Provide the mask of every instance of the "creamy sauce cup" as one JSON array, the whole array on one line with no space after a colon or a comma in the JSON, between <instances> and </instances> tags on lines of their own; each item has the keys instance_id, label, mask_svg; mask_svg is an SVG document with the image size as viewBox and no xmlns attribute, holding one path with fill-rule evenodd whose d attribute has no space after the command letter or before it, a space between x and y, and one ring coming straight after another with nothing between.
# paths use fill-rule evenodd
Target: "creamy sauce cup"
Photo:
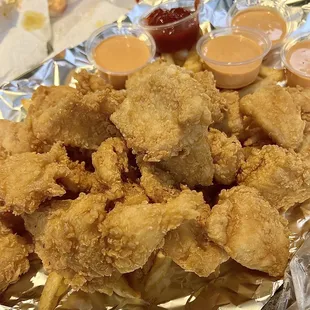
<instances>
[{"instance_id":1,"label":"creamy sauce cup","mask_svg":"<svg viewBox=\"0 0 310 310\"><path fill-rule=\"evenodd\" d=\"M195 0L179 0L175 1L168 1L154 7L141 16L138 21L138 26L151 34L156 42L157 52L162 53L171 53L186 49L189 49L194 46L198 39L200 30L199 23L199 13L202 7L200 4L195 11ZM192 11L191 15L187 16L180 20L166 24L153 26L148 25L147 19L152 13L158 9L170 10L175 8L183 8Z\"/></svg>"},{"instance_id":2,"label":"creamy sauce cup","mask_svg":"<svg viewBox=\"0 0 310 310\"><path fill-rule=\"evenodd\" d=\"M266 0L258 0L254 1L242 0L238 0L233 4L228 12L226 25L230 27L237 26L247 27L250 28L250 25L234 25L233 22L235 20L236 16L242 14L245 10L262 9L266 8L278 13L282 17L285 22L286 26L286 33L282 36L280 40L272 42L272 49L279 48L283 43L293 30L293 25L291 19L291 12L288 6L281 0L272 0L274 1ZM261 19L263 27L267 25L267 19ZM262 31L262 29L256 28L254 29ZM269 33L271 41L272 33Z\"/></svg>"},{"instance_id":3,"label":"creamy sauce cup","mask_svg":"<svg viewBox=\"0 0 310 310\"><path fill-rule=\"evenodd\" d=\"M205 63L208 70L212 72L215 78L217 87L227 89L236 89L244 87L254 82L258 75L262 60L269 51L271 47L271 42L265 34L257 30L239 27L233 27L229 28L224 28L210 32L201 37L197 44L197 51L201 58ZM225 41L228 37L230 40L233 36L233 41L229 40Z\"/></svg>"},{"instance_id":4,"label":"creamy sauce cup","mask_svg":"<svg viewBox=\"0 0 310 310\"><path fill-rule=\"evenodd\" d=\"M287 85L294 87L298 85L306 88L310 88L310 33L304 33L299 35L292 38L286 42L281 51L281 59L284 64L286 68Z\"/></svg>"},{"instance_id":5,"label":"creamy sauce cup","mask_svg":"<svg viewBox=\"0 0 310 310\"><path fill-rule=\"evenodd\" d=\"M138 27L130 23L122 23L121 25L115 24L107 25L96 30L89 38L86 43L86 52L88 59L98 70L101 76L108 82L116 89L121 89L125 87L125 83L129 75L137 71L153 60L156 52L156 46L154 41L152 37L149 33ZM97 62L95 55L96 50L101 43L109 39L117 37L133 37L145 43L149 52L149 56L144 62L130 70L122 70L121 68L117 70L111 70L109 67L109 63L105 66L100 65L97 57ZM123 61L121 54L126 52L119 48L117 52L120 62ZM140 59L138 54L135 60ZM117 58L112 61L117 61Z\"/></svg>"}]
</instances>

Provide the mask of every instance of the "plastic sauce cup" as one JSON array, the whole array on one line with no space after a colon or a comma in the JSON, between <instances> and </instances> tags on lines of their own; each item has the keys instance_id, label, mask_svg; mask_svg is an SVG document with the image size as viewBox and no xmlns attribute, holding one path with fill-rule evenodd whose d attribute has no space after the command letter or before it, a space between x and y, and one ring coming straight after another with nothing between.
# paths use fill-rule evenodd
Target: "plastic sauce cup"
<instances>
[{"instance_id":1,"label":"plastic sauce cup","mask_svg":"<svg viewBox=\"0 0 310 310\"><path fill-rule=\"evenodd\" d=\"M201 37L196 46L198 54L205 63L208 70L212 72L215 78L217 87L227 89L236 89L244 87L254 82L258 75L262 60L269 51L271 47L271 42L265 34L257 30L239 27L232 27L230 28L224 28L210 32ZM240 46L227 46L223 53L223 46L219 44L218 50L218 54L223 54L222 58L227 58L220 61L219 62L217 54L213 57L207 55L208 45L213 39L213 50L216 46L216 39L222 37L229 37L236 36L240 37ZM241 52L246 53L246 47L251 51L251 48L255 48L255 55L246 57L237 61L232 61L230 54L235 53L239 59L243 56Z\"/></svg>"},{"instance_id":2,"label":"plastic sauce cup","mask_svg":"<svg viewBox=\"0 0 310 310\"><path fill-rule=\"evenodd\" d=\"M130 23L122 23L121 25L115 24L111 24L100 28L94 32L86 42L86 52L88 59L97 69L102 77L108 82L116 89L121 89L125 87L125 83L129 75L144 67L145 65L153 60L156 52L156 46L154 41L152 37L149 33L138 27ZM112 70L108 68L103 67L96 62L95 55L96 49L102 42L116 36L122 36L128 37L132 36L144 42L149 50L149 57L146 62L135 68L131 70ZM123 50L118 50L117 53L121 59L122 56L122 52L125 53Z\"/></svg>"},{"instance_id":3,"label":"plastic sauce cup","mask_svg":"<svg viewBox=\"0 0 310 310\"><path fill-rule=\"evenodd\" d=\"M284 20L286 24L286 33L280 42L272 45L271 49L274 49L282 45L283 43L293 30L293 24L291 20L291 12L289 7L281 0L272 0L274 1L266 0L258 0L254 1L242 0L237 0L231 7L228 12L227 18L226 25L230 27L233 26L233 20L236 16L238 14L247 9L262 8L266 7L272 9L278 13ZM262 20L262 25L266 24L266 21ZM259 31L260 29L255 28ZM244 26L246 25L241 25Z\"/></svg>"},{"instance_id":4,"label":"plastic sauce cup","mask_svg":"<svg viewBox=\"0 0 310 310\"><path fill-rule=\"evenodd\" d=\"M310 70L302 70L300 66L306 66L310 68L310 33L303 33L299 35L292 38L286 42L281 51L281 59L284 64L286 68L287 85L294 87L298 85L303 87L310 88ZM299 54L293 55L292 56L292 52L297 49L299 49ZM293 56L296 59L292 63L289 58Z\"/></svg>"},{"instance_id":5,"label":"plastic sauce cup","mask_svg":"<svg viewBox=\"0 0 310 310\"><path fill-rule=\"evenodd\" d=\"M195 10L195 0L178 0L176 1L168 1L156 6L141 16L138 21L138 25L143 29L151 34L156 42L157 52L162 53L171 53L186 49L189 49L194 46L198 39L200 31L199 22L199 13L201 9L201 5ZM148 25L147 18L151 13L158 9L170 10L175 8L182 8L187 9L192 12L189 16L187 16L180 20L166 24L153 26Z\"/></svg>"}]
</instances>

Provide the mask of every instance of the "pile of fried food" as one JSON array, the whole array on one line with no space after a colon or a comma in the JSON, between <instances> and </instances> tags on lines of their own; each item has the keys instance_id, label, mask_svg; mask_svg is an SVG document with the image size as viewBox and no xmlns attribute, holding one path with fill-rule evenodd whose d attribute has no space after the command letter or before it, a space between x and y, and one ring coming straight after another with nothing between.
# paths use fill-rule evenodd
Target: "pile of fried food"
<instances>
[{"instance_id":1,"label":"pile of fried food","mask_svg":"<svg viewBox=\"0 0 310 310\"><path fill-rule=\"evenodd\" d=\"M127 296L140 296L141 292L132 287L129 280L136 273L148 274L158 252L169 257L182 268L201 277L208 277L224 262L231 259L248 268L260 271L275 277L282 277L289 258L289 233L286 220L280 213L310 198L310 90L299 88L283 88L273 83L241 98L236 91L218 91L213 76L209 71L195 72L158 60L128 78L125 90L115 91L99 77L82 71L76 75L76 89L68 86L39 87L32 96L25 122L15 123L5 120L0 120L0 252L0 292L4 290L29 269L28 254L37 253L50 277L47 283L49 289L43 291L41 309L44 301L60 295L59 290L65 290L60 284L87 292L114 293ZM53 307L58 302L53 298Z\"/></svg>"}]
</instances>

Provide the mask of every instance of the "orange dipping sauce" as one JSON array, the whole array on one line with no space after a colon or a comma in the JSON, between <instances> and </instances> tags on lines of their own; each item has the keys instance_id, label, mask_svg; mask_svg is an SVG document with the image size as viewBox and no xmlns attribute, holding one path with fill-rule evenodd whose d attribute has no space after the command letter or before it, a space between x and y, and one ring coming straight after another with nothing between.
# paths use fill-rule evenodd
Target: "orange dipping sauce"
<instances>
[{"instance_id":1,"label":"orange dipping sauce","mask_svg":"<svg viewBox=\"0 0 310 310\"><path fill-rule=\"evenodd\" d=\"M294 86L298 85L304 87L310 87L310 40L306 40L298 42L289 49L286 54L286 61L289 65L287 69L288 86Z\"/></svg>"},{"instance_id":2,"label":"orange dipping sauce","mask_svg":"<svg viewBox=\"0 0 310 310\"><path fill-rule=\"evenodd\" d=\"M232 22L232 26L238 26L252 28L265 32L269 37L271 41L273 46L280 43L283 40L287 33L287 27L286 22L279 12L270 7L258 6L256 7L252 7L241 11L233 17Z\"/></svg>"},{"instance_id":3,"label":"orange dipping sauce","mask_svg":"<svg viewBox=\"0 0 310 310\"><path fill-rule=\"evenodd\" d=\"M146 43L138 38L133 36L117 35L108 38L99 43L93 52L93 56L94 60L101 70L101 75L117 89L124 88L126 79L127 79L129 74L142 67L150 60L151 54L150 50Z\"/></svg>"},{"instance_id":4,"label":"orange dipping sauce","mask_svg":"<svg viewBox=\"0 0 310 310\"><path fill-rule=\"evenodd\" d=\"M144 42L133 36L124 36L118 35L116 36L110 37L101 42L95 49L93 55L95 62L102 68L107 71L117 73L127 73L145 65L148 61L151 55L149 48Z\"/></svg>"},{"instance_id":5,"label":"orange dipping sauce","mask_svg":"<svg viewBox=\"0 0 310 310\"><path fill-rule=\"evenodd\" d=\"M255 41L247 37L240 34L231 34L227 35L219 36L202 44L200 53L209 71L213 72L216 82L216 86L220 88L233 89L237 89L248 85L254 81L257 77L262 60L263 48Z\"/></svg>"},{"instance_id":6,"label":"orange dipping sauce","mask_svg":"<svg viewBox=\"0 0 310 310\"><path fill-rule=\"evenodd\" d=\"M140 69L153 60L156 50L155 42L149 33L130 23L115 24L117 23L101 27L92 34L86 42L85 47L88 60L95 66L101 76L116 89L121 89L125 87L125 83L129 75Z\"/></svg>"}]
</instances>

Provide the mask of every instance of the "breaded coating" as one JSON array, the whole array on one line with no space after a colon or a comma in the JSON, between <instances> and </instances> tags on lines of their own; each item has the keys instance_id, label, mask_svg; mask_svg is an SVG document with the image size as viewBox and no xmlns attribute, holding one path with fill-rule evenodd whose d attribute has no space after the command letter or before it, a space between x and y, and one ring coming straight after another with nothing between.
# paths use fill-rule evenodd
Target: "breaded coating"
<instances>
[{"instance_id":1,"label":"breaded coating","mask_svg":"<svg viewBox=\"0 0 310 310\"><path fill-rule=\"evenodd\" d=\"M287 86L286 91L288 91L297 105L300 106L302 115L302 119L308 122L310 122L310 90L306 88L303 88L299 86L295 87L296 88L288 87Z\"/></svg>"},{"instance_id":2,"label":"breaded coating","mask_svg":"<svg viewBox=\"0 0 310 310\"><path fill-rule=\"evenodd\" d=\"M59 179L59 184L63 185L66 190L75 193L80 193L82 192L87 193L91 191L93 187L97 187L97 180L94 175L94 174L86 170L85 166L85 162L78 163L78 161L72 162L67 157L66 161L67 165L70 171L70 173L63 177Z\"/></svg>"},{"instance_id":3,"label":"breaded coating","mask_svg":"<svg viewBox=\"0 0 310 310\"><path fill-rule=\"evenodd\" d=\"M305 127L305 123L301 117L301 107L296 104L292 96L286 90L279 86L271 86L262 89L250 95L243 97L240 102L241 111L245 114L253 118L253 119L278 145L290 149L295 149L299 147L303 139L303 132Z\"/></svg>"},{"instance_id":4,"label":"breaded coating","mask_svg":"<svg viewBox=\"0 0 310 310\"><path fill-rule=\"evenodd\" d=\"M35 251L39 256L43 263L44 268L48 272L54 271L61 275L76 289L83 287L87 282L99 277L108 276L112 275L113 268L110 264L106 262L101 251L101 234L99 230L99 226L104 220L106 216L106 212L105 207L108 201L104 194L82 194L75 200L53 200L32 214L23 216L26 228L34 237L35 245Z\"/></svg>"},{"instance_id":5,"label":"breaded coating","mask_svg":"<svg viewBox=\"0 0 310 310\"><path fill-rule=\"evenodd\" d=\"M221 108L224 104L224 100L219 91L216 87L215 85L216 85L213 74L209 71L201 71L203 72L194 73L193 75L194 79L198 81L203 87L205 92L210 98L211 100L207 103L209 103L208 107L211 112L213 122L220 122L223 118L223 113L221 112Z\"/></svg>"},{"instance_id":6,"label":"breaded coating","mask_svg":"<svg viewBox=\"0 0 310 310\"><path fill-rule=\"evenodd\" d=\"M256 188L260 193L271 205L277 209L282 209L286 210L293 206L297 203L301 203L310 198L310 160L292 151L287 150L277 146L268 145L263 147L261 150L257 149L253 149L250 155L242 165L240 174L238 176L238 183L251 187Z\"/></svg>"},{"instance_id":7,"label":"breaded coating","mask_svg":"<svg viewBox=\"0 0 310 310\"><path fill-rule=\"evenodd\" d=\"M89 93L84 96L75 89L65 86L46 87L42 86L37 89L33 95L32 100L27 119L31 124L33 132L36 138L48 144L52 144L57 141L73 147L77 147L96 150L102 142L108 138L119 135L118 131L109 119L111 107L108 106L106 111L105 104L109 101L107 93L105 97L99 92L93 93Z\"/></svg>"},{"instance_id":8,"label":"breaded coating","mask_svg":"<svg viewBox=\"0 0 310 310\"><path fill-rule=\"evenodd\" d=\"M244 127L245 125L243 121L243 117L240 111L239 96L238 92L229 91L225 91L220 93L222 98L221 105L221 109L223 113L223 119L219 122L212 125L215 128L226 133L229 136L234 135L241 139L243 138L245 128Z\"/></svg>"},{"instance_id":9,"label":"breaded coating","mask_svg":"<svg viewBox=\"0 0 310 310\"><path fill-rule=\"evenodd\" d=\"M24 122L13 122L6 120L0 119L0 133L1 131L0 140L0 159L3 159L13 154L19 154L21 153L38 151L40 147L40 141L36 139L32 132L30 127Z\"/></svg>"},{"instance_id":10,"label":"breaded coating","mask_svg":"<svg viewBox=\"0 0 310 310\"><path fill-rule=\"evenodd\" d=\"M171 257L173 261L186 271L193 272L202 277L207 277L218 268L220 264L228 260L229 257L225 251L214 243L208 240L205 229L196 221L188 221L176 229L168 233L165 239L165 243L163 249L167 256Z\"/></svg>"},{"instance_id":11,"label":"breaded coating","mask_svg":"<svg viewBox=\"0 0 310 310\"><path fill-rule=\"evenodd\" d=\"M163 204L149 204L145 202L133 205L117 203L111 212L107 213L111 202L104 194L81 194L77 200L56 200L52 201L30 215L24 215L26 228L34 236L35 244L35 251L41 259L45 269L49 272L54 271L63 276L73 288L92 291L97 290L96 282L109 281L107 277L113 276L118 273L127 273L142 267L154 251L162 246L166 234L171 230L176 228L186 220L194 219L199 216L198 209L204 205L202 195L193 191L185 190L177 197Z\"/></svg>"},{"instance_id":12,"label":"breaded coating","mask_svg":"<svg viewBox=\"0 0 310 310\"><path fill-rule=\"evenodd\" d=\"M196 219L200 214L199 210L205 206L202 194L194 191L184 190L178 197L170 199L167 203L163 203L132 205L117 205L107 216L100 229L104 238L105 243L104 250L106 257L120 273L128 273L142 267L148 260L152 253L163 245L165 235L171 230L175 229L187 220Z\"/></svg>"},{"instance_id":13,"label":"breaded coating","mask_svg":"<svg viewBox=\"0 0 310 310\"><path fill-rule=\"evenodd\" d=\"M157 164L155 163L144 162L141 157L137 157L137 163L139 167L141 173L141 177L140 184L144 189L147 195L152 201L162 203L160 202L165 202L170 198L174 197L178 195L180 191L177 187L177 182L173 178L170 173L159 168Z\"/></svg>"},{"instance_id":14,"label":"breaded coating","mask_svg":"<svg viewBox=\"0 0 310 310\"><path fill-rule=\"evenodd\" d=\"M94 92L103 90L108 89L113 89L113 87L104 80L104 79L97 75L87 72L87 70L83 69L79 72L75 72L72 77L77 80L76 87L76 89L80 92L85 95L89 92Z\"/></svg>"},{"instance_id":15,"label":"breaded coating","mask_svg":"<svg viewBox=\"0 0 310 310\"><path fill-rule=\"evenodd\" d=\"M219 131L211 128L208 134L208 139L210 146L212 156L215 169L214 177L217 182L221 184L228 185L232 184L236 179L237 174L240 168L242 160L244 159L244 157L241 144L238 139L234 136L228 138L225 133Z\"/></svg>"},{"instance_id":16,"label":"breaded coating","mask_svg":"<svg viewBox=\"0 0 310 310\"><path fill-rule=\"evenodd\" d=\"M310 132L309 134L308 132L304 134L303 142L302 143L298 149L297 152L301 154L304 154L305 156L310 155Z\"/></svg>"},{"instance_id":17,"label":"breaded coating","mask_svg":"<svg viewBox=\"0 0 310 310\"><path fill-rule=\"evenodd\" d=\"M149 65L129 78L126 85L127 89L127 97L116 112L112 114L111 120L121 132L125 139L129 148L133 149L134 153L143 155L145 161L159 161L177 155L181 152L188 152L192 145L201 137L204 130L212 122L211 113L209 110L210 100L209 96L205 93L204 88L193 79L188 71L174 65L170 65L163 63Z\"/></svg>"},{"instance_id":18,"label":"breaded coating","mask_svg":"<svg viewBox=\"0 0 310 310\"><path fill-rule=\"evenodd\" d=\"M8 229L0 220L0 249L1 253L0 258L0 293L4 291L10 284L14 283L18 280L20 276L28 271L29 267L28 255L32 248L30 245L27 245L26 241L21 237L13 234L10 229Z\"/></svg>"},{"instance_id":19,"label":"breaded coating","mask_svg":"<svg viewBox=\"0 0 310 310\"><path fill-rule=\"evenodd\" d=\"M112 86L109 84L102 78L94 74L92 74L83 69L78 73L74 73L74 77L78 82L76 85L76 89L84 95L90 92L95 93L96 91L96 95L101 97L101 101L106 103L104 105L104 110L110 114L112 114L124 100L126 96L126 90L114 90Z\"/></svg>"},{"instance_id":20,"label":"breaded coating","mask_svg":"<svg viewBox=\"0 0 310 310\"><path fill-rule=\"evenodd\" d=\"M123 197L116 203L120 203L126 205L136 205L141 204L147 202L149 202L149 199L145 192L143 188L137 184L128 182L123 184Z\"/></svg>"},{"instance_id":21,"label":"breaded coating","mask_svg":"<svg viewBox=\"0 0 310 310\"><path fill-rule=\"evenodd\" d=\"M201 139L194 144L192 146L188 155L183 154L178 156L172 157L170 159L161 161L158 165L163 169L169 171L175 180L179 183L185 184L193 188L196 185L202 185L207 186L212 184L214 173L214 167L209 144L205 135L203 135Z\"/></svg>"},{"instance_id":22,"label":"breaded coating","mask_svg":"<svg viewBox=\"0 0 310 310\"><path fill-rule=\"evenodd\" d=\"M123 182L122 175L124 172L128 172L128 159L127 154L128 150L124 142L121 138L109 138L101 144L97 151L92 154L92 162L95 169L95 173L96 177L101 185L110 190L112 194L119 198L123 196Z\"/></svg>"},{"instance_id":23,"label":"breaded coating","mask_svg":"<svg viewBox=\"0 0 310 310\"><path fill-rule=\"evenodd\" d=\"M272 276L278 277L283 275L288 262L289 254L289 235L287 226L287 222L259 193L256 189L243 186L238 186L226 191L221 191L219 203L213 207L210 217L207 220L207 226L208 237L217 244L221 246L232 258L245 267L265 272Z\"/></svg>"},{"instance_id":24,"label":"breaded coating","mask_svg":"<svg viewBox=\"0 0 310 310\"><path fill-rule=\"evenodd\" d=\"M50 152L43 154L29 153L31 152L13 155L0 162L0 211L10 211L15 214L30 213L34 212L39 206L43 202L54 197L58 197L63 195L67 192L57 181L70 175L70 170L67 166L67 158L65 149L58 144L52 147Z\"/></svg>"}]
</instances>

